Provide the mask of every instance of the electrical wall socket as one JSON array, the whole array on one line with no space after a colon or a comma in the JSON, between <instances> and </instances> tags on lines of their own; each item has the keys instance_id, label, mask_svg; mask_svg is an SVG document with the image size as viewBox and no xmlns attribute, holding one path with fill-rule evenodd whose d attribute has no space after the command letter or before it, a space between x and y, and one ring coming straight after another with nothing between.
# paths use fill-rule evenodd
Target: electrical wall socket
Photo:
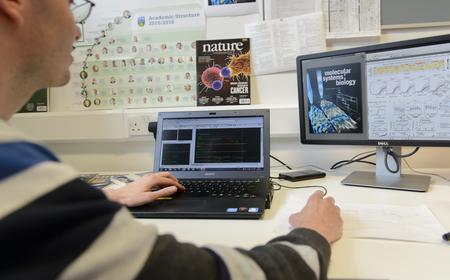
<instances>
[{"instance_id":1,"label":"electrical wall socket","mask_svg":"<svg viewBox=\"0 0 450 280\"><path fill-rule=\"evenodd\" d=\"M127 116L128 122L128 132L129 136L147 136L151 135L149 131L148 130L148 124L151 120L151 117L147 115L129 115Z\"/></svg>"}]
</instances>

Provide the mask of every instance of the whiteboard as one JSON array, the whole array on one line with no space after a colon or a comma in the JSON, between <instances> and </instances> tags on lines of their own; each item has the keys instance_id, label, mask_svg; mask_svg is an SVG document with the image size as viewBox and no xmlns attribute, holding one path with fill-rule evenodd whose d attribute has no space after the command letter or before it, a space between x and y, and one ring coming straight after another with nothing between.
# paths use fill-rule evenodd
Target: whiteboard
<instances>
[{"instance_id":1,"label":"whiteboard","mask_svg":"<svg viewBox=\"0 0 450 280\"><path fill-rule=\"evenodd\" d=\"M450 0L381 0L381 23L383 29L396 28L408 28L436 26L450 25Z\"/></svg>"}]
</instances>

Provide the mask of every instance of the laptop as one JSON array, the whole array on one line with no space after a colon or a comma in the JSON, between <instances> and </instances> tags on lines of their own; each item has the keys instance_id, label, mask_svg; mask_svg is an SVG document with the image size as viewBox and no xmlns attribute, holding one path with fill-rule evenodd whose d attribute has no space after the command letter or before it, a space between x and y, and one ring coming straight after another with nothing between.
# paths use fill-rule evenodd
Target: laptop
<instances>
[{"instance_id":1,"label":"laptop","mask_svg":"<svg viewBox=\"0 0 450 280\"><path fill-rule=\"evenodd\" d=\"M273 192L269 177L270 172L269 155L269 110L263 109L259 110L234 110L175 112L160 112L158 118L155 152L154 172L169 171L188 189L184 192L177 192L173 197L161 199L144 206L129 208L134 216L140 218L221 218L256 219L260 218L266 208L270 208Z\"/></svg>"}]
</instances>

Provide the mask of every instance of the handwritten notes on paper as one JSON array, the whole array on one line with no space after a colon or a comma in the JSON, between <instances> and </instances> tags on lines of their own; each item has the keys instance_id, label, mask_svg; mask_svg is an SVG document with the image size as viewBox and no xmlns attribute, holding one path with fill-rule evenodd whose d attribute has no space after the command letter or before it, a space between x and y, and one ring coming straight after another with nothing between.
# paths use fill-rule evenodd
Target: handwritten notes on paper
<instances>
[{"instance_id":1,"label":"handwritten notes on paper","mask_svg":"<svg viewBox=\"0 0 450 280\"><path fill-rule=\"evenodd\" d=\"M341 206L344 222L344 236L351 238L389 239L432 243L440 241L441 235L445 230L432 213L427 206L407 207L399 206L360 204L346 204Z\"/></svg>"},{"instance_id":2,"label":"handwritten notes on paper","mask_svg":"<svg viewBox=\"0 0 450 280\"><path fill-rule=\"evenodd\" d=\"M440 242L441 236L445 230L441 224L432 213L427 206L418 206L410 207L389 205L367 204L339 204L344 224L343 238L373 239L396 240L417 242L434 243ZM292 229L288 223L287 218L290 214L299 211L305 202L301 203L291 198L280 211L283 212L278 215L280 217L275 230L277 234L285 234Z\"/></svg>"}]
</instances>

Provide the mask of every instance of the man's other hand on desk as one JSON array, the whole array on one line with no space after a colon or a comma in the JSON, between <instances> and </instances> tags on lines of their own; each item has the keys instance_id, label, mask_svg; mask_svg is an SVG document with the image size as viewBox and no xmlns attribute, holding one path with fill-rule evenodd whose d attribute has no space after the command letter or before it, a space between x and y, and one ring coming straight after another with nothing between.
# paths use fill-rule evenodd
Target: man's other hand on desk
<instances>
[{"instance_id":1,"label":"man's other hand on desk","mask_svg":"<svg viewBox=\"0 0 450 280\"><path fill-rule=\"evenodd\" d=\"M142 205L153 201L159 198L164 197L171 196L179 190L186 190L170 172L162 172L160 173L147 174L137 179L133 182L122 188L118 189L108 189L104 190L105 195L111 200L113 201L130 207ZM160 190L153 191L154 188L158 188Z\"/></svg>"},{"instance_id":2,"label":"man's other hand on desk","mask_svg":"<svg viewBox=\"0 0 450 280\"><path fill-rule=\"evenodd\" d=\"M296 228L306 228L314 230L320 234L331 243L338 240L342 236L343 228L343 221L340 214L340 209L335 204L335 200L331 197L323 198L324 194L322 191L316 191L308 200L307 204L300 212L292 214L289 218L289 223Z\"/></svg>"}]
</instances>

